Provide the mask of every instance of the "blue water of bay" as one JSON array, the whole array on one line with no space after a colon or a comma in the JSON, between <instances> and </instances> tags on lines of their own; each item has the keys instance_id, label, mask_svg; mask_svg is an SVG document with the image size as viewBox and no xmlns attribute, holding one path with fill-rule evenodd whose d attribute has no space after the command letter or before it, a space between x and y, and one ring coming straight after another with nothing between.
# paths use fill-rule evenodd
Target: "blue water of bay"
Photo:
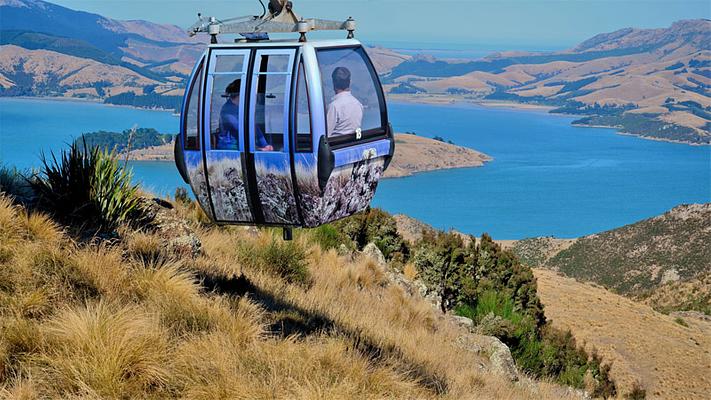
<instances>
[{"instance_id":1,"label":"blue water of bay","mask_svg":"<svg viewBox=\"0 0 711 400\"><path fill-rule=\"evenodd\" d=\"M439 136L490 155L495 159L483 167L429 172L410 177L382 180L373 204L393 213L404 213L443 229L451 228L477 235L486 232L499 239L516 239L534 236L576 237L617 227L658 214L682 203L711 202L711 148L653 141L617 134L611 129L572 127L572 117L551 115L540 111L525 111L462 105L441 106L395 103L389 105L390 118L397 132L412 131L421 136ZM80 133L99 130L123 130L133 126L152 127L166 133L178 131L178 118L170 113L107 106L93 103L16 99L0 99L0 162L22 168L38 167L40 151L58 150ZM136 178L147 190L160 194L172 194L177 186L185 186L171 162L131 162Z\"/></svg>"}]
</instances>

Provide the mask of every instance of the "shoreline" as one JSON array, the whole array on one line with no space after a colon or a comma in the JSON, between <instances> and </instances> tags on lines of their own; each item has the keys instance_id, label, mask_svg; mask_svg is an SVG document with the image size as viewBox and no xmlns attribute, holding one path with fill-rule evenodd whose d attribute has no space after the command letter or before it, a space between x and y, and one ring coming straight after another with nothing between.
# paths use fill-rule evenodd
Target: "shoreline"
<instances>
[{"instance_id":1,"label":"shoreline","mask_svg":"<svg viewBox=\"0 0 711 400\"><path fill-rule=\"evenodd\" d=\"M478 100L459 98L443 95L439 97L436 95L389 95L388 100L395 103L416 104L421 104L437 106L456 105L460 104L465 105L471 105L495 109L504 109L519 112L523 111L532 112L540 112L552 116L561 116L573 118L578 118L586 116L581 114L550 113L550 111L556 109L557 107L524 103L493 100ZM575 124L571 122L571 126L576 127L610 129L615 130L616 134L648 140L692 146L711 146L711 143L701 143L653 137L624 132L622 127L616 126L594 125Z\"/></svg>"},{"instance_id":2,"label":"shoreline","mask_svg":"<svg viewBox=\"0 0 711 400\"><path fill-rule=\"evenodd\" d=\"M403 178L410 177L422 173L455 169L484 167L486 163L493 161L493 157L471 148L447 143L421 136L397 133L395 137L396 145L399 149L395 154L389 169L382 175L383 179ZM173 151L174 141L163 145L131 150L128 155L128 160L134 162L173 162ZM126 151L118 156L123 159L127 157Z\"/></svg>"},{"instance_id":3,"label":"shoreline","mask_svg":"<svg viewBox=\"0 0 711 400\"><path fill-rule=\"evenodd\" d=\"M471 105L492 108L506 109L514 111L528 111L549 112L557 107L543 105L524 103L511 102L498 100L470 99L460 97L456 97L444 95L410 95L390 94L385 96L389 102L397 103L416 104L422 104L439 106L454 105Z\"/></svg>"},{"instance_id":4,"label":"shoreline","mask_svg":"<svg viewBox=\"0 0 711 400\"><path fill-rule=\"evenodd\" d=\"M609 129L614 130L617 135L632 137L659 142L669 143L676 144L681 144L689 146L695 146L700 147L707 146L711 146L711 143L700 143L684 141L654 137L646 136L635 134L630 133L622 130L624 128L617 126L594 125L576 124L571 124L572 127L581 128L588 128Z\"/></svg>"},{"instance_id":5,"label":"shoreline","mask_svg":"<svg viewBox=\"0 0 711 400\"><path fill-rule=\"evenodd\" d=\"M518 112L524 111L544 113L551 116L580 117L585 115L557 113L549 113L557 107L541 105L493 100L476 100L446 96L426 95L422 96L414 95L386 95L386 100L393 103L416 104L439 106L456 105L477 106L487 108L508 110ZM119 107L137 110L171 113L172 117L181 115L169 109L140 107L134 106L105 103L97 99L89 99L69 97L49 96L0 96L0 99L38 100L45 101L88 103L112 107ZM695 146L711 146L711 143L700 143L653 137L623 132L621 127L615 126L575 124L571 123L572 127L614 129L616 134L654 141ZM158 160L134 160L138 161L160 161Z\"/></svg>"},{"instance_id":6,"label":"shoreline","mask_svg":"<svg viewBox=\"0 0 711 400\"><path fill-rule=\"evenodd\" d=\"M151 108L128 105L123 105L106 103L98 99L91 99L75 97L47 96L0 96L0 99L12 99L36 101L43 101L58 102L73 103L94 104L111 107L127 108L130 109L147 111L162 112L170 113L174 116L179 116L180 114L175 112L175 110L160 108Z\"/></svg>"},{"instance_id":7,"label":"shoreline","mask_svg":"<svg viewBox=\"0 0 711 400\"><path fill-rule=\"evenodd\" d=\"M408 178L423 174L434 172L463 169L471 169L484 167L488 163L494 161L493 159L486 160L480 165L473 165L451 166L428 170L416 171L403 175L383 175L380 179L395 179ZM176 162L172 159L158 158L140 158L140 159L129 156L128 161L140 163L147 162L172 163ZM119 157L120 160L125 159L125 153L121 153Z\"/></svg>"}]
</instances>

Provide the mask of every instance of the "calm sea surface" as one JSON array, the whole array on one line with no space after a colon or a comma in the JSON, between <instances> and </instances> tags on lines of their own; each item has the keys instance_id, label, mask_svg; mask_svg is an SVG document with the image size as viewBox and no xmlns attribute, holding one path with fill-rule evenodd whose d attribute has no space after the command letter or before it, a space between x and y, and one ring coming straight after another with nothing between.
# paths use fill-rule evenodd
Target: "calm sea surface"
<instances>
[{"instance_id":1,"label":"calm sea surface","mask_svg":"<svg viewBox=\"0 0 711 400\"><path fill-rule=\"evenodd\" d=\"M573 237L613 228L655 215L682 203L711 202L711 147L699 147L651 141L616 134L611 129L577 128L570 126L572 118L531 111L517 111L469 106L439 106L390 103L390 116L396 131L413 131L422 136L440 136L491 155L495 160L482 168L463 169L426 173L407 178L383 180L378 190L374 204L394 213L404 213L441 228L451 228L478 235L485 231L500 239L515 239L533 236ZM11 99L0 99L0 162L24 168L37 167L40 152L60 149L80 133L98 130L123 130L135 125L176 133L179 119L169 113L106 106L90 103ZM185 186L171 162L133 162L135 177L149 190L163 194L172 194L176 186Z\"/></svg>"}]
</instances>

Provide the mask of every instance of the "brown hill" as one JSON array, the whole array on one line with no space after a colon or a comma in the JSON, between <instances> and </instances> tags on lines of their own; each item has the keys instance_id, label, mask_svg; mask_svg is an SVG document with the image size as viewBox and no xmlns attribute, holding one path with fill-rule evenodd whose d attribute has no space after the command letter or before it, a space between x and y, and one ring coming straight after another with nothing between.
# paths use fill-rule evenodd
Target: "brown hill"
<instances>
[{"instance_id":1,"label":"brown hill","mask_svg":"<svg viewBox=\"0 0 711 400\"><path fill-rule=\"evenodd\" d=\"M618 393L625 395L631 392L636 382L646 391L647 399L705 399L711 391L711 322L696 318L681 318L662 314L645 305L612 293L604 289L563 277L550 270L538 269L535 273L538 283L538 292L545 306L546 314L558 328L571 330L577 339L591 349L596 348L605 360L612 360L612 374L618 385Z\"/></svg>"},{"instance_id":2,"label":"brown hill","mask_svg":"<svg viewBox=\"0 0 711 400\"><path fill-rule=\"evenodd\" d=\"M465 147L410 134L396 134L396 151L392 162L384 177L399 177L408 176L420 172L457 168L474 167L479 167L492 160L490 156Z\"/></svg>"},{"instance_id":3,"label":"brown hill","mask_svg":"<svg viewBox=\"0 0 711 400\"><path fill-rule=\"evenodd\" d=\"M45 91L49 87L53 88L46 94L62 95L70 97L99 97L96 88L98 83L107 88L107 92L113 95L128 91L132 91L139 94L143 94L143 88L149 85L159 85L159 82L148 78L123 66L109 65L94 60L72 56L46 50L29 50L13 45L0 46L0 72L15 75L23 75L33 77L27 84L27 90L40 92ZM19 84L3 77L0 82L3 87L11 87Z\"/></svg>"}]
</instances>

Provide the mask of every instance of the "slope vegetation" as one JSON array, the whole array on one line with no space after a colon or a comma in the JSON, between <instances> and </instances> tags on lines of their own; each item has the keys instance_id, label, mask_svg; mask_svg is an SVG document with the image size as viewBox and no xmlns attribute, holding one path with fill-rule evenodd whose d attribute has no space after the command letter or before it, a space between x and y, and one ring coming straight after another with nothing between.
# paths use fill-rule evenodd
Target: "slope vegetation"
<instances>
[{"instance_id":1,"label":"slope vegetation","mask_svg":"<svg viewBox=\"0 0 711 400\"><path fill-rule=\"evenodd\" d=\"M625 294L637 294L665 283L681 280L689 280L711 270L711 249L708 245L711 241L711 203L679 206L660 216L606 232L581 238L569 247L550 259L547 264L568 276L583 280L593 281Z\"/></svg>"},{"instance_id":2,"label":"slope vegetation","mask_svg":"<svg viewBox=\"0 0 711 400\"><path fill-rule=\"evenodd\" d=\"M499 398L504 399L575 398L574 393L554 385L526 379L517 385L492 372L486 353L467 344L468 332L441 319L430 304L390 281L381 266L371 258L322 250L307 234L300 235L295 242L285 243L272 232L202 226L199 211L192 205L175 204L174 210L159 207L152 223L139 230L122 228L114 240L82 239L69 234L76 229L58 224L40 212L29 212L0 195L0 321L0 396L10 398L56 398L79 397L104 398L285 398L418 398ZM191 229L182 218L194 221Z\"/></svg>"}]
</instances>

